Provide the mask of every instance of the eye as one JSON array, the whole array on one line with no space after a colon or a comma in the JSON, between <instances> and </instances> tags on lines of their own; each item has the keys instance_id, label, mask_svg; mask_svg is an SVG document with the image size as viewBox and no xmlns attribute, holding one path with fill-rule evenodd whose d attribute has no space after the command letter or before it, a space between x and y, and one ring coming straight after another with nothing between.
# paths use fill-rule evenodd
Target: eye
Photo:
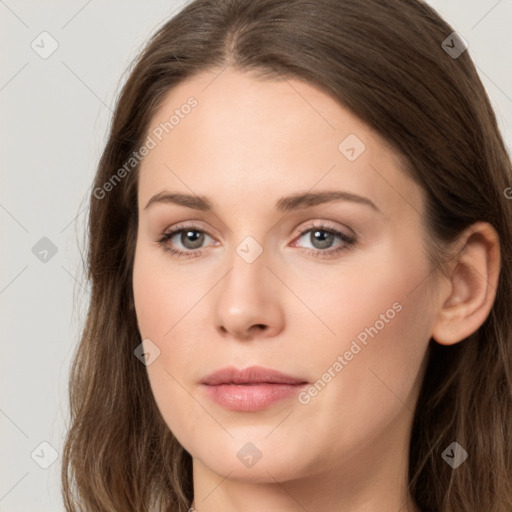
<instances>
[{"instance_id":1,"label":"eye","mask_svg":"<svg viewBox=\"0 0 512 512\"><path fill-rule=\"evenodd\" d=\"M351 247L357 242L357 238L354 236L346 234L333 228L322 225L313 225L307 229L300 231L300 237L296 240L300 240L304 238L312 244L314 250L309 249L305 252L314 256L323 257L329 257L337 254ZM337 239L340 240L342 244L333 245ZM291 246L296 246L295 243ZM303 247L302 243L300 246Z\"/></svg>"},{"instance_id":2,"label":"eye","mask_svg":"<svg viewBox=\"0 0 512 512\"><path fill-rule=\"evenodd\" d=\"M300 236L295 240L300 240L305 237L313 245L313 249L299 245L305 249L307 254L320 257L331 257L347 249L356 244L357 238L327 226L321 225L312 225L305 229L299 232ZM194 225L179 224L170 231L163 233L157 243L173 255L186 258L197 257L203 254L204 250L203 245L206 238L213 238L207 232ZM336 239L340 240L341 244L332 246ZM296 241L291 246L296 247ZM184 248L180 250L179 243Z\"/></svg>"},{"instance_id":3,"label":"eye","mask_svg":"<svg viewBox=\"0 0 512 512\"><path fill-rule=\"evenodd\" d=\"M174 255L186 257L195 257L201 255L203 251L197 249L201 249L206 237L211 238L205 231L198 228L197 226L177 225L172 231L164 233L157 242L160 245L167 251ZM179 248L179 243L183 246L184 250ZM179 249L175 249L177 245Z\"/></svg>"}]
</instances>

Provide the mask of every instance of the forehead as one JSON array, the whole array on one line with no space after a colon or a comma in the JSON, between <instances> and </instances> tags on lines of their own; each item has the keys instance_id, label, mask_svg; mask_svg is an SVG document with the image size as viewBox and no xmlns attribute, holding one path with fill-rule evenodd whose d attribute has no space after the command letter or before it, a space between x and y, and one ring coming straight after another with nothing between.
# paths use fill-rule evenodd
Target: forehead
<instances>
[{"instance_id":1,"label":"forehead","mask_svg":"<svg viewBox=\"0 0 512 512\"><path fill-rule=\"evenodd\" d=\"M318 188L340 189L368 196L383 210L410 208L404 198L415 204L417 211L421 206L421 191L401 169L402 161L378 134L329 95L312 85L297 79L263 80L229 69L205 72L183 82L171 90L152 119L147 134L156 143L142 161L139 180L139 206L143 207L152 195L167 189L212 197L214 202L238 199L247 207L288 194Z\"/></svg>"}]
</instances>

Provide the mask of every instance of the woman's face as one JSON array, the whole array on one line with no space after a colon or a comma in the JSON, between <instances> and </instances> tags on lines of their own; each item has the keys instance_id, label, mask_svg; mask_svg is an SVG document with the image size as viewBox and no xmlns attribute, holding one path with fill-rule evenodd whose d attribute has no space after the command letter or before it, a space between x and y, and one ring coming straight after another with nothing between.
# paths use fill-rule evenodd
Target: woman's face
<instances>
[{"instance_id":1,"label":"woman's face","mask_svg":"<svg viewBox=\"0 0 512 512\"><path fill-rule=\"evenodd\" d=\"M399 169L399 159L372 130L321 90L298 80L263 81L229 69L219 74L202 73L173 89L153 119L147 134L149 151L141 164L138 189L139 224L133 278L136 312L144 349L148 352L147 371L156 402L170 430L203 470L236 479L263 482L284 481L337 470L337 478L371 474L405 462L412 416L422 376L422 365L434 322L436 305L429 282L432 269L425 251L426 237L422 221L424 199L420 188ZM226 366L242 370L253 365L282 372L305 384L269 384L270 378L253 375L259 384L204 385L201 380ZM174 202L167 193L190 197L186 202ZM163 240L174 228L183 230Z\"/></svg>"}]
</instances>

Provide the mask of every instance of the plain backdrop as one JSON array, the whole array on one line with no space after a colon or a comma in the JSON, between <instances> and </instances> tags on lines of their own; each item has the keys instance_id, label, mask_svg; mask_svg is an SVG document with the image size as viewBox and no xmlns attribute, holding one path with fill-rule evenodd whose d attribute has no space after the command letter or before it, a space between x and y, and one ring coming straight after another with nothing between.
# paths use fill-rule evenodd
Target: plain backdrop
<instances>
[{"instance_id":1,"label":"plain backdrop","mask_svg":"<svg viewBox=\"0 0 512 512\"><path fill-rule=\"evenodd\" d=\"M88 288L83 279L82 260L79 248L84 246L83 231L87 214L87 195L105 141L115 99L125 78L124 72L150 34L183 6L183 1L86 0L78 2L51 0L41 3L25 0L0 0L0 33L1 177L0 200L1 246L0 281L1 332L0 371L0 512L52 512L64 510L60 494L60 457L67 418L67 383L70 363L87 306ZM469 49L493 104L508 147L512 148L512 37L512 2L508 0L431 0L430 4L469 42Z\"/></svg>"}]
</instances>

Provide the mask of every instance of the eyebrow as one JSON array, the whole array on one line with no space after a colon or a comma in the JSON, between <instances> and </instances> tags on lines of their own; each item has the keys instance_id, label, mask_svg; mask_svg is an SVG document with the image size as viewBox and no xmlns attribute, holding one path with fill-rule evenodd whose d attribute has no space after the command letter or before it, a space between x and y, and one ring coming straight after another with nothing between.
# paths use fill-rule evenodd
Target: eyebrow
<instances>
[{"instance_id":1,"label":"eyebrow","mask_svg":"<svg viewBox=\"0 0 512 512\"><path fill-rule=\"evenodd\" d=\"M312 192L298 193L287 196L280 199L276 202L276 210L284 213L292 211L311 207L328 202L339 201L348 201L368 206L377 212L382 213L376 205L369 199L365 197L344 191L322 191L318 192ZM206 196L201 196L178 193L172 193L163 191L153 196L148 202L144 209L148 209L151 205L159 203L171 203L203 211L213 211L213 204Z\"/></svg>"}]
</instances>

